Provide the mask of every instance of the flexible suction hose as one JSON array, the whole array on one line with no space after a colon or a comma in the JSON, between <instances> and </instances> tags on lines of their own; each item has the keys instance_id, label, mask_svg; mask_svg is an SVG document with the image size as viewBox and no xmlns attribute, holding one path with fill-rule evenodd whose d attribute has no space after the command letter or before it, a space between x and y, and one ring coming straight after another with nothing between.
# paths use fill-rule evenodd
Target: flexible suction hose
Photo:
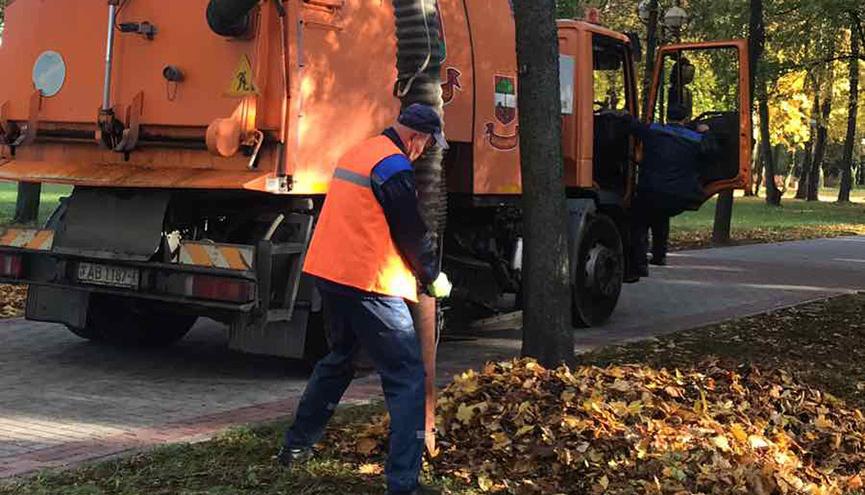
<instances>
[{"instance_id":1,"label":"flexible suction hose","mask_svg":"<svg viewBox=\"0 0 865 495\"><path fill-rule=\"evenodd\" d=\"M440 72L442 48L440 38L441 29L437 13L436 0L393 0L396 17L398 51L397 56L398 79L394 93L400 97L403 108L416 102L430 105L442 112L443 106ZM433 457L437 451L435 436L436 383L436 360L438 335L441 322L440 307L433 298L422 296L412 312L416 330L420 339L426 376L425 385L426 406L425 411L425 446ZM441 238L444 229L447 209L442 162L444 152L436 146L415 162L415 169L421 212L429 228Z\"/></svg>"},{"instance_id":2,"label":"flexible suction hose","mask_svg":"<svg viewBox=\"0 0 865 495\"><path fill-rule=\"evenodd\" d=\"M207 10L207 18L210 28L217 34L227 37L240 37L245 35L249 26L249 12L258 5L259 0L210 0Z\"/></svg>"},{"instance_id":3,"label":"flexible suction hose","mask_svg":"<svg viewBox=\"0 0 865 495\"><path fill-rule=\"evenodd\" d=\"M436 0L392 0L395 10L397 37L397 58L398 80L395 92L401 99L403 108L414 103L421 103L433 106L441 111L443 107L440 72L442 47L440 39L441 29L437 12ZM436 147L418 160L415 164L417 183L422 212L431 230L440 234L444 229L447 209L442 163L444 151Z\"/></svg>"}]
</instances>

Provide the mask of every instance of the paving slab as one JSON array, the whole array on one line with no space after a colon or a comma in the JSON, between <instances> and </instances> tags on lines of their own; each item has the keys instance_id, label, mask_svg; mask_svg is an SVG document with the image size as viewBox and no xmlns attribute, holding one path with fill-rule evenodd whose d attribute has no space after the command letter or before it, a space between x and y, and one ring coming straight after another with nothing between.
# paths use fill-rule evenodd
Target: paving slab
<instances>
[{"instance_id":1,"label":"paving slab","mask_svg":"<svg viewBox=\"0 0 865 495\"><path fill-rule=\"evenodd\" d=\"M249 356L227 350L223 327L202 319L184 342L168 350L119 350L90 344L73 336L60 326L18 320L0 321L0 478L18 475L45 468L68 466L165 443L203 440L234 425L273 420L290 415L305 385L306 371L302 366L278 359ZM668 267L653 269L651 278L625 289L620 308L609 324L597 329L577 330L577 351L615 343L646 338L837 295L865 290L865 237L847 238L673 253ZM443 342L440 354L440 376L442 383L461 370L518 354L520 346L519 318L504 318L505 325L496 330L477 331L473 336ZM354 383L347 398L356 404L381 397L376 376L364 376Z\"/></svg>"}]
</instances>

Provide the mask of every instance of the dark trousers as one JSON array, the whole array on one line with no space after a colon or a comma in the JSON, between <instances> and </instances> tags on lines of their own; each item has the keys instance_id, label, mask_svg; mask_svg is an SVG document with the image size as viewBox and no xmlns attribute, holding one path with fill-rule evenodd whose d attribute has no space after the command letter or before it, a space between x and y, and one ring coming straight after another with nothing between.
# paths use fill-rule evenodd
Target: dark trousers
<instances>
[{"instance_id":1,"label":"dark trousers","mask_svg":"<svg viewBox=\"0 0 865 495\"><path fill-rule=\"evenodd\" d=\"M661 260L666 258L668 250L670 227L670 216L659 216L650 223L651 239L651 249L653 260Z\"/></svg>"},{"instance_id":2,"label":"dark trousers","mask_svg":"<svg viewBox=\"0 0 865 495\"><path fill-rule=\"evenodd\" d=\"M389 492L409 492L417 488L424 446L425 422L425 374L420 345L414 329L412 317L405 301L398 298L345 294L321 290L322 298L331 323L331 352L317 364L301 400L294 423L286 433L285 444L288 448L311 447L321 440L326 426L354 376L354 357L362 346L374 363L380 376L390 419L389 455L386 470Z\"/></svg>"},{"instance_id":3,"label":"dark trousers","mask_svg":"<svg viewBox=\"0 0 865 495\"><path fill-rule=\"evenodd\" d=\"M638 192L632 205L630 266L634 269L648 269L648 263L647 254L649 250L649 230L652 229L653 242L652 251L654 256L661 258L666 256L670 225L670 219L685 211L685 203L678 198L665 194L646 192Z\"/></svg>"}]
</instances>

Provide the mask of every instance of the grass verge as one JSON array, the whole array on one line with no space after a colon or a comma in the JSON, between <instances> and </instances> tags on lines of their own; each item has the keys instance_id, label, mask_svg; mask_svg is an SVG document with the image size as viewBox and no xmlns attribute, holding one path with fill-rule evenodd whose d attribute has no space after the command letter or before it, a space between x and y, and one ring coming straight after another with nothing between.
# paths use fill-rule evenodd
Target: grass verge
<instances>
[{"instance_id":1,"label":"grass verge","mask_svg":"<svg viewBox=\"0 0 865 495\"><path fill-rule=\"evenodd\" d=\"M790 241L853 235L865 235L865 205L859 202L840 204L829 202L808 202L786 198L780 208L767 206L762 198L744 197L737 197L735 201L732 230L733 244L752 244ZM689 212L673 219L671 234L671 249L678 250L710 247L714 221L715 203L713 199L696 212Z\"/></svg>"}]
</instances>

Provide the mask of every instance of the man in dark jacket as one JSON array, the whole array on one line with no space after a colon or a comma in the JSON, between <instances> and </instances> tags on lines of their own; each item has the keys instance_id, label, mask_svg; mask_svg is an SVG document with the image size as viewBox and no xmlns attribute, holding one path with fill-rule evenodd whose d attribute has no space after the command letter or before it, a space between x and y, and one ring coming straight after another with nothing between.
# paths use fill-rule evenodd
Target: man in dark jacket
<instances>
[{"instance_id":1,"label":"man in dark jacket","mask_svg":"<svg viewBox=\"0 0 865 495\"><path fill-rule=\"evenodd\" d=\"M714 139L708 134L709 128L703 124L695 131L683 125L688 111L682 104L674 104L667 109L667 124L645 124L631 117L630 132L642 140L644 157L639 169L637 192L632 207L631 253L627 281L633 282L644 276L648 276L648 231L651 225L662 225L686 210L697 209L706 198L700 180L701 170L709 155L714 152Z\"/></svg>"}]
</instances>

